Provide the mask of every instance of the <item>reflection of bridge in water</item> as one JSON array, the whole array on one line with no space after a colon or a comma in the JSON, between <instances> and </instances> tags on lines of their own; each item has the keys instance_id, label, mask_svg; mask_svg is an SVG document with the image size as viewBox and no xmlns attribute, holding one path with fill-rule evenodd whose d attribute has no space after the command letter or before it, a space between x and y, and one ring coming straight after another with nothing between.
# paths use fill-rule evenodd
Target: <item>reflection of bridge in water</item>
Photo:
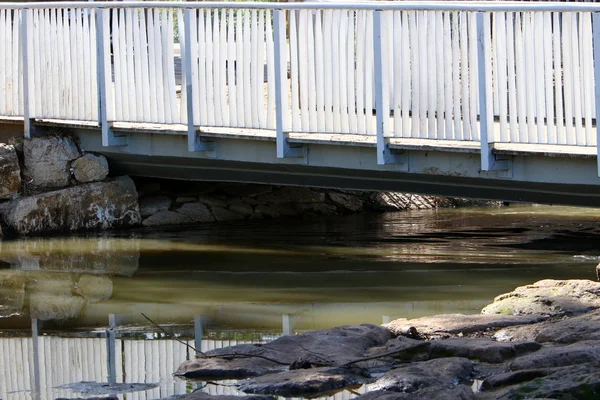
<instances>
[{"instance_id":1,"label":"reflection of bridge in water","mask_svg":"<svg viewBox=\"0 0 600 400\"><path fill-rule=\"evenodd\" d=\"M194 351L177 341L171 339L159 338L162 334L157 332L130 334L131 338L111 338L110 334L105 337L102 332L83 333L78 337L64 337L44 335L36 336L36 322L33 322L34 337L0 337L0 398L6 400L49 400L59 398L87 397L86 395L57 387L82 381L128 383L154 383L158 386L153 389L117 395L121 399L144 400L164 398L188 393L196 389L212 394L244 394L236 390L234 381L224 381L217 385L182 380L172 376L182 362L194 356ZM214 349L238 344L262 342L260 338L255 340L218 340L206 338L199 340L183 340L187 344L205 352ZM329 399L342 400L356 396L348 392L340 392ZM197 318L196 331L201 337L202 331ZM275 337L261 338L271 340ZM257 333L251 336L259 337Z\"/></svg>"},{"instance_id":2,"label":"reflection of bridge in water","mask_svg":"<svg viewBox=\"0 0 600 400\"><path fill-rule=\"evenodd\" d=\"M0 114L2 131L30 135L49 126L69 131L79 138L85 150L105 153L116 171L144 176L418 192L445 195L588 205L597 205L600 195L596 114L600 107L599 62L600 5L594 3L406 2L367 4L305 3L283 4L153 2L143 3L96 2L85 4L0 4L0 29L5 46L0 58Z\"/></svg>"}]
</instances>

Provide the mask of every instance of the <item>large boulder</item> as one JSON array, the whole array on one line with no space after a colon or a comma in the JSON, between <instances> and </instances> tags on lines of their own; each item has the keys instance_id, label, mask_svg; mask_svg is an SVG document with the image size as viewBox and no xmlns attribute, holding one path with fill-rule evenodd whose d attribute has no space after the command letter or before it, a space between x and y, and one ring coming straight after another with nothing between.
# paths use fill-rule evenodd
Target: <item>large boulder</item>
<instances>
[{"instance_id":1,"label":"large boulder","mask_svg":"<svg viewBox=\"0 0 600 400\"><path fill-rule=\"evenodd\" d=\"M18 157L14 147L6 144L0 143L0 200L13 198L19 192L21 187L20 168Z\"/></svg>"},{"instance_id":2,"label":"large boulder","mask_svg":"<svg viewBox=\"0 0 600 400\"><path fill-rule=\"evenodd\" d=\"M62 188L68 186L70 182L71 174L70 169L72 161L80 157L81 154L74 140L68 137L49 136L47 137L25 139L24 144L24 164L32 186L42 189L51 189Z\"/></svg>"},{"instance_id":3,"label":"large boulder","mask_svg":"<svg viewBox=\"0 0 600 400\"><path fill-rule=\"evenodd\" d=\"M72 167L74 176L77 181L81 183L87 183L105 180L109 172L109 167L106 158L102 155L98 156L91 154L86 154L72 162Z\"/></svg>"},{"instance_id":4,"label":"large boulder","mask_svg":"<svg viewBox=\"0 0 600 400\"><path fill-rule=\"evenodd\" d=\"M258 376L272 372L277 372L287 369L291 364L302 365L336 365L340 366L360 358L367 353L370 348L384 345L391 337L391 332L383 327L367 324L356 326L343 326L325 330L314 331L295 336L285 336L263 345L239 345L207 352L207 357L198 357L194 360L184 361L175 374L190 378L207 379L225 379Z\"/></svg>"},{"instance_id":5,"label":"large boulder","mask_svg":"<svg viewBox=\"0 0 600 400\"><path fill-rule=\"evenodd\" d=\"M150 196L146 196L141 198L139 202L140 215L144 218L151 216L161 211L168 211L172 204L172 200L168 196L160 195L154 195Z\"/></svg>"},{"instance_id":6,"label":"large boulder","mask_svg":"<svg viewBox=\"0 0 600 400\"><path fill-rule=\"evenodd\" d=\"M133 181L128 177L121 177L108 182L86 184L18 199L13 201L9 209L4 216L6 223L19 234L23 235L52 232L65 232L81 230L104 229L136 225L140 223L140 216L137 201L137 194Z\"/></svg>"},{"instance_id":7,"label":"large boulder","mask_svg":"<svg viewBox=\"0 0 600 400\"><path fill-rule=\"evenodd\" d=\"M503 294L496 297L493 303L487 306L482 310L482 314L528 315L545 315L549 316L560 315L576 315L600 308L600 283L588 280L579 279L573 280L558 280L548 279L539 281L531 285L522 286L509 293Z\"/></svg>"}]
</instances>

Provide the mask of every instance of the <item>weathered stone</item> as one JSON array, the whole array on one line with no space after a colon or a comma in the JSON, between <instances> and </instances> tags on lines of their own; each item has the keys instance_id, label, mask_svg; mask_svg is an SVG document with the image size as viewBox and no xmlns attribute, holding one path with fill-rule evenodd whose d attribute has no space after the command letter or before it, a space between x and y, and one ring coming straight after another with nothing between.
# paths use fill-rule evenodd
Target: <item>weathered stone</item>
<instances>
[{"instance_id":1,"label":"weathered stone","mask_svg":"<svg viewBox=\"0 0 600 400\"><path fill-rule=\"evenodd\" d=\"M440 389L452 389L459 383L470 379L473 372L473 362L465 358L450 358L426 361L426 362L409 365L391 370L386 373L374 383L368 385L368 390L382 390L409 393L413 393L428 387L436 387Z\"/></svg>"},{"instance_id":2,"label":"weathered stone","mask_svg":"<svg viewBox=\"0 0 600 400\"><path fill-rule=\"evenodd\" d=\"M0 142L0 199L11 199L19 193L21 187L20 168L19 161L14 146L4 144Z\"/></svg>"},{"instance_id":3,"label":"weathered stone","mask_svg":"<svg viewBox=\"0 0 600 400\"><path fill-rule=\"evenodd\" d=\"M372 391L355 398L355 400L450 400L471 400L476 397L470 387L465 385L458 385L452 388L429 387L412 393L406 393L387 391Z\"/></svg>"},{"instance_id":4,"label":"weathered stone","mask_svg":"<svg viewBox=\"0 0 600 400\"><path fill-rule=\"evenodd\" d=\"M252 207L241 200L240 199L236 199L229 204L229 210L241 215L245 218L250 217L253 213L254 211Z\"/></svg>"},{"instance_id":5,"label":"weathered stone","mask_svg":"<svg viewBox=\"0 0 600 400\"><path fill-rule=\"evenodd\" d=\"M430 209L437 208L438 197L396 192L381 192L376 194L372 197L373 207L383 211L399 211L413 209Z\"/></svg>"},{"instance_id":6,"label":"weathered stone","mask_svg":"<svg viewBox=\"0 0 600 400\"><path fill-rule=\"evenodd\" d=\"M584 341L565 346L545 347L534 353L516 358L510 365L511 370L535 369L542 368L560 367L564 366L580 364L589 362L600 363L600 341Z\"/></svg>"},{"instance_id":7,"label":"weathered stone","mask_svg":"<svg viewBox=\"0 0 600 400\"><path fill-rule=\"evenodd\" d=\"M139 204L140 213L143 218L151 216L161 211L169 210L172 204L172 200L167 196L147 196L140 199Z\"/></svg>"},{"instance_id":8,"label":"weathered stone","mask_svg":"<svg viewBox=\"0 0 600 400\"><path fill-rule=\"evenodd\" d=\"M198 197L198 202L202 203L210 207L219 207L226 208L228 204L224 201L218 198L204 194L200 194Z\"/></svg>"},{"instance_id":9,"label":"weathered stone","mask_svg":"<svg viewBox=\"0 0 600 400\"><path fill-rule=\"evenodd\" d=\"M273 203L277 204L282 203L292 203L296 204L309 203L323 203L326 197L323 192L316 191L303 187L283 187L278 190L257 196L257 200L263 203Z\"/></svg>"},{"instance_id":10,"label":"weathered stone","mask_svg":"<svg viewBox=\"0 0 600 400\"><path fill-rule=\"evenodd\" d=\"M78 295L83 297L91 302L97 302L110 299L112 297L113 289L113 285L112 280L106 277L90 275L81 275L74 292Z\"/></svg>"},{"instance_id":11,"label":"weathered stone","mask_svg":"<svg viewBox=\"0 0 600 400\"><path fill-rule=\"evenodd\" d=\"M108 176L109 170L107 159L102 155L98 156L88 153L72 162L72 167L74 176L77 181L83 183L95 182L104 180Z\"/></svg>"},{"instance_id":12,"label":"weathered stone","mask_svg":"<svg viewBox=\"0 0 600 400\"><path fill-rule=\"evenodd\" d=\"M588 280L553 280L549 279L536 282L535 284L518 287L513 291L496 297L493 303L487 306L482 310L482 314L494 314L517 315L531 314L544 315L574 315L583 313L600 307L600 282L595 282Z\"/></svg>"},{"instance_id":13,"label":"weathered stone","mask_svg":"<svg viewBox=\"0 0 600 400\"><path fill-rule=\"evenodd\" d=\"M493 390L502 387L518 384L549 375L556 372L557 368L542 368L538 369L514 371L493 375L484 380L481 385L481 390L486 391Z\"/></svg>"},{"instance_id":14,"label":"weathered stone","mask_svg":"<svg viewBox=\"0 0 600 400\"><path fill-rule=\"evenodd\" d=\"M333 205L325 203L300 203L295 205L295 206L301 214L308 215L314 215L319 216L323 215L330 216L338 215L339 213L336 207Z\"/></svg>"},{"instance_id":15,"label":"weathered stone","mask_svg":"<svg viewBox=\"0 0 600 400\"><path fill-rule=\"evenodd\" d=\"M356 388L362 385L366 381L365 377L361 375L353 369L347 368L342 368L320 367L322 368L301 369L288 371L277 374L269 374L248 380L241 383L239 389L246 393L274 395L285 397L299 397L312 398L316 397L327 396L346 388Z\"/></svg>"},{"instance_id":16,"label":"weathered stone","mask_svg":"<svg viewBox=\"0 0 600 400\"><path fill-rule=\"evenodd\" d=\"M554 373L511 388L504 392L498 394L495 398L508 400L527 399L596 399L600 397L600 369L598 364L583 364L557 369Z\"/></svg>"},{"instance_id":17,"label":"weathered stone","mask_svg":"<svg viewBox=\"0 0 600 400\"><path fill-rule=\"evenodd\" d=\"M27 197L21 198L13 201L9 210L4 217L7 224L18 233L24 235L35 233L60 232L95 229L105 229L140 224L140 216L137 201L137 193L132 180L127 177L121 177L108 182L92 183Z\"/></svg>"},{"instance_id":18,"label":"weathered stone","mask_svg":"<svg viewBox=\"0 0 600 400\"><path fill-rule=\"evenodd\" d=\"M389 330L379 326L367 324L355 326L343 326L325 330L313 331L294 336L284 336L263 345L240 345L211 351L206 354L211 356L228 354L251 355L257 355L279 361L279 363L256 357L224 358L198 358L185 362L179 367L177 374L188 377L218 379L238 378L250 376L256 376L285 369L289 365L298 360L313 357L317 354L320 358L328 360L335 365L342 365L363 356L369 348L384 345L391 337Z\"/></svg>"},{"instance_id":19,"label":"weathered stone","mask_svg":"<svg viewBox=\"0 0 600 400\"><path fill-rule=\"evenodd\" d=\"M230 210L220 207L218 207L214 206L213 208L212 206L212 211L217 222L234 221L244 219L244 216L240 214Z\"/></svg>"},{"instance_id":20,"label":"weathered stone","mask_svg":"<svg viewBox=\"0 0 600 400\"><path fill-rule=\"evenodd\" d=\"M273 187L269 185L251 184L220 184L216 187L224 193L230 196L237 197L251 197L263 194L272 192Z\"/></svg>"},{"instance_id":21,"label":"weathered stone","mask_svg":"<svg viewBox=\"0 0 600 400\"><path fill-rule=\"evenodd\" d=\"M276 400L275 396L255 395L249 395L245 396L235 395L211 395L211 394L199 391L195 391L190 394L182 397L183 399L188 400Z\"/></svg>"},{"instance_id":22,"label":"weathered stone","mask_svg":"<svg viewBox=\"0 0 600 400\"><path fill-rule=\"evenodd\" d=\"M196 196L180 196L176 198L175 202L178 204L183 204L196 202L197 200Z\"/></svg>"},{"instance_id":23,"label":"weathered stone","mask_svg":"<svg viewBox=\"0 0 600 400\"><path fill-rule=\"evenodd\" d=\"M277 218L281 216L295 216L299 214L299 211L291 206L286 204L272 204L268 205L260 205L256 206L254 212L256 215L256 217L263 218Z\"/></svg>"},{"instance_id":24,"label":"weathered stone","mask_svg":"<svg viewBox=\"0 0 600 400\"><path fill-rule=\"evenodd\" d=\"M187 217L193 222L198 223L211 222L215 221L215 218L207 206L201 203L196 202L194 203L187 203L175 211Z\"/></svg>"},{"instance_id":25,"label":"weathered stone","mask_svg":"<svg viewBox=\"0 0 600 400\"><path fill-rule=\"evenodd\" d=\"M471 359L476 359L483 362L494 363L500 363L518 356L539 350L541 345L534 342L518 343L520 342L497 342L493 340L485 338L451 338L443 340L436 340L432 342L430 353L430 358L451 357L463 357Z\"/></svg>"},{"instance_id":26,"label":"weathered stone","mask_svg":"<svg viewBox=\"0 0 600 400\"><path fill-rule=\"evenodd\" d=\"M431 342L412 339L407 337L399 336L386 342L385 346L377 347L373 347L367 350L365 354L366 357L379 356L390 354L388 357L405 361L420 361L428 359L431 345ZM384 359L380 359L382 362Z\"/></svg>"},{"instance_id":27,"label":"weathered stone","mask_svg":"<svg viewBox=\"0 0 600 400\"><path fill-rule=\"evenodd\" d=\"M147 227L154 226L179 225L182 224L190 224L194 222L187 216L180 213L173 211L167 211L160 211L153 215L147 218L142 221L142 225Z\"/></svg>"},{"instance_id":28,"label":"weathered stone","mask_svg":"<svg viewBox=\"0 0 600 400\"><path fill-rule=\"evenodd\" d=\"M364 202L358 197L353 195L341 193L333 192L329 192L328 195L329 199L336 205L352 212L357 212L361 210L364 206Z\"/></svg>"},{"instance_id":29,"label":"weathered stone","mask_svg":"<svg viewBox=\"0 0 600 400\"><path fill-rule=\"evenodd\" d=\"M69 185L71 175L70 170L71 162L81 156L80 152L73 139L66 137L48 136L48 137L25 139L24 144L24 163L28 175L32 180L31 185L38 188L52 189L65 187Z\"/></svg>"},{"instance_id":30,"label":"weathered stone","mask_svg":"<svg viewBox=\"0 0 600 400\"><path fill-rule=\"evenodd\" d=\"M407 327L414 327L419 333L427 336L469 334L479 332L483 332L508 326L532 324L546 319L548 317L538 315L518 316L493 314L489 315L475 314L471 315L455 314L440 315L415 319L396 319L385 326L397 335L402 334L403 329Z\"/></svg>"}]
</instances>

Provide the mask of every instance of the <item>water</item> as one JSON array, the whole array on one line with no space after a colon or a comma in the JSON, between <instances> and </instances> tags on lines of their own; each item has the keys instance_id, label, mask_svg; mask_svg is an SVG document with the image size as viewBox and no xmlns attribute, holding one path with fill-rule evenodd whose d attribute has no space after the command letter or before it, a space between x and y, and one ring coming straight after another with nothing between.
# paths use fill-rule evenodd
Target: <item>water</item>
<instances>
[{"instance_id":1,"label":"water","mask_svg":"<svg viewBox=\"0 0 600 400\"><path fill-rule=\"evenodd\" d=\"M281 335L283 330L295 332L363 322L378 324L399 317L411 318L442 313L476 313L499 294L540 279L595 278L594 267L600 260L600 210L545 206L514 206L499 208L461 209L385 214L371 214L302 221L262 221L200 226L192 229L142 230L63 238L55 237L3 241L0 249L0 399L29 399L83 396L56 386L84 380L106 381L109 374L105 334L110 314L116 317L116 381L158 383L158 388L125 395L129 398L151 399L189 392L198 386L170 376L181 362L194 353L145 320L142 312L170 333L205 350L245 341L264 341ZM36 360L31 337L32 317L41 326ZM214 393L235 393L233 386L211 386L201 389ZM347 399L354 395L345 392L336 396Z\"/></svg>"}]
</instances>

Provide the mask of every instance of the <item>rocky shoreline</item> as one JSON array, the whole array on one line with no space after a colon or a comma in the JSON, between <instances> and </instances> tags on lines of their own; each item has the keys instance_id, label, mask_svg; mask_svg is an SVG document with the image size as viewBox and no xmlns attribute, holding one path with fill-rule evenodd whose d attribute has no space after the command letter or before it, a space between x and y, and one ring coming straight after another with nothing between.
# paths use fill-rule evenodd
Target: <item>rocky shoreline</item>
<instances>
[{"instance_id":1,"label":"rocky shoreline","mask_svg":"<svg viewBox=\"0 0 600 400\"><path fill-rule=\"evenodd\" d=\"M477 201L391 192L364 192L298 187L287 187L253 184L171 181L123 177L110 177L109 164L105 156L86 153L73 138L63 134L53 134L44 137L28 139L14 139L8 144L0 143L0 238L3 228L13 235L29 235L142 226L155 227L272 218L299 218L350 214L365 211L393 211L474 205L498 205L498 202Z\"/></svg>"},{"instance_id":2,"label":"rocky shoreline","mask_svg":"<svg viewBox=\"0 0 600 400\"><path fill-rule=\"evenodd\" d=\"M238 379L237 388L250 396L236 398L271 399L275 396L312 398L331 395L342 390L353 391L362 386L368 392L359 396L361 400L386 399L519 399L542 398L567 399L595 399L600 397L600 283L586 280L543 280L499 296L478 315L442 315L409 320L399 319L382 326L371 325L345 326L293 336L285 336L263 345L246 344L210 351L182 364L176 372L178 376L205 381ZM187 396L190 400L217 397L197 392Z\"/></svg>"}]
</instances>

